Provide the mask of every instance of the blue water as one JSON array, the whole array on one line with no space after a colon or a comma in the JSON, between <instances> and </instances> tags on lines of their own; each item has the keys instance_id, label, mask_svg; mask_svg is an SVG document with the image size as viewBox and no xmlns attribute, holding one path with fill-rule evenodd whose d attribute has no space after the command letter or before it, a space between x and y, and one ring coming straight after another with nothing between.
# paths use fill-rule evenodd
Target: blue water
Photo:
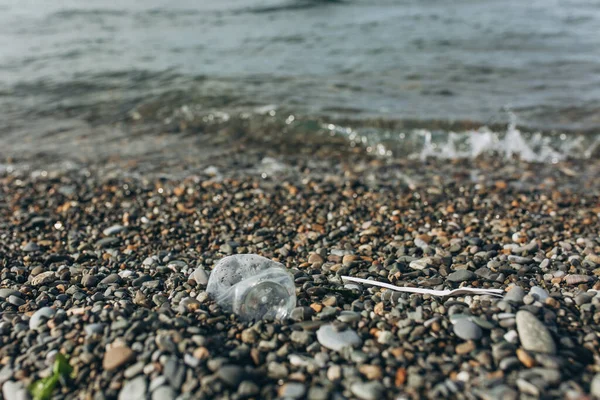
<instances>
[{"instance_id":1,"label":"blue water","mask_svg":"<svg viewBox=\"0 0 600 400\"><path fill-rule=\"evenodd\" d=\"M429 0L361 0L319 1L315 0L137 1L80 0L48 1L0 0L0 103L5 114L3 120L15 123L45 110L46 115L66 110L73 117L106 102L127 109L132 103L172 89L200 92L199 104L207 97L234 99L233 104L274 105L287 107L302 113L360 118L365 117L428 120L470 120L483 123L506 121L506 108L515 113L519 124L547 129L594 130L600 126L600 3L596 0L460 0L449 2Z\"/></svg>"}]
</instances>

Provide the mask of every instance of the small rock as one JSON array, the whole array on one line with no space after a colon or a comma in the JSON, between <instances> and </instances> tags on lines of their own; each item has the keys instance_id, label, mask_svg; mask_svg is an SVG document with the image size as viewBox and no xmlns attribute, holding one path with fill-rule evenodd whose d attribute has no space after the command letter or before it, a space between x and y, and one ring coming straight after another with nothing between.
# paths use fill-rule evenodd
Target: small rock
<instances>
[{"instance_id":1,"label":"small rock","mask_svg":"<svg viewBox=\"0 0 600 400\"><path fill-rule=\"evenodd\" d=\"M121 232L126 229L124 226L117 224L103 230L103 234L106 236L112 236L117 234Z\"/></svg>"},{"instance_id":2,"label":"small rock","mask_svg":"<svg viewBox=\"0 0 600 400\"><path fill-rule=\"evenodd\" d=\"M461 282L470 281L474 279L475 278L475 274L471 271L467 270L458 270L448 275L446 279L451 282L459 283Z\"/></svg>"},{"instance_id":3,"label":"small rock","mask_svg":"<svg viewBox=\"0 0 600 400\"><path fill-rule=\"evenodd\" d=\"M2 386L2 392L4 400L29 400L29 395L27 391L22 382L6 381Z\"/></svg>"},{"instance_id":4,"label":"small rock","mask_svg":"<svg viewBox=\"0 0 600 400\"><path fill-rule=\"evenodd\" d=\"M351 390L354 395L360 399L365 400L380 400L384 392L384 387L380 382L374 381L364 383L362 382L357 382L351 385Z\"/></svg>"},{"instance_id":5,"label":"small rock","mask_svg":"<svg viewBox=\"0 0 600 400\"><path fill-rule=\"evenodd\" d=\"M350 346L355 347L360 345L362 341L356 332L350 329L343 331L337 331L332 324L320 326L317 332L317 339L320 344L325 347L332 350L338 351L345 347Z\"/></svg>"},{"instance_id":6,"label":"small rock","mask_svg":"<svg viewBox=\"0 0 600 400\"><path fill-rule=\"evenodd\" d=\"M2 288L1 290L0 288L0 299L6 299L11 296L15 296L20 297L23 295L20 292L15 290L6 288Z\"/></svg>"},{"instance_id":7,"label":"small rock","mask_svg":"<svg viewBox=\"0 0 600 400\"><path fill-rule=\"evenodd\" d=\"M129 381L128 380L119 392L118 400L146 400L146 396L147 388L148 384L146 376L142 375Z\"/></svg>"},{"instance_id":8,"label":"small rock","mask_svg":"<svg viewBox=\"0 0 600 400\"><path fill-rule=\"evenodd\" d=\"M227 385L233 387L237 387L244 379L246 374L243 368L239 366L235 365L224 365L219 368L217 372L218 377Z\"/></svg>"},{"instance_id":9,"label":"small rock","mask_svg":"<svg viewBox=\"0 0 600 400\"><path fill-rule=\"evenodd\" d=\"M152 393L151 399L154 400L174 400L177 396L176 392L169 386L163 385L154 390Z\"/></svg>"},{"instance_id":10,"label":"small rock","mask_svg":"<svg viewBox=\"0 0 600 400\"><path fill-rule=\"evenodd\" d=\"M34 242L30 242L23 246L22 249L25 252L35 252L40 250L40 247Z\"/></svg>"},{"instance_id":11,"label":"small rock","mask_svg":"<svg viewBox=\"0 0 600 400\"><path fill-rule=\"evenodd\" d=\"M482 335L482 331L480 327L466 318L462 318L455 321L453 328L454 328L454 333L460 338L464 340L476 340L480 339Z\"/></svg>"},{"instance_id":12,"label":"small rock","mask_svg":"<svg viewBox=\"0 0 600 400\"><path fill-rule=\"evenodd\" d=\"M48 307L43 307L36 311L31 317L29 321L29 328L32 330L36 330L43 326L47 320L51 318L55 315L56 311L52 308Z\"/></svg>"},{"instance_id":13,"label":"small rock","mask_svg":"<svg viewBox=\"0 0 600 400\"><path fill-rule=\"evenodd\" d=\"M179 390L183 384L185 379L186 369L185 365L181 363L178 359L174 357L170 357L167 361L164 367L163 373L167 380L174 389Z\"/></svg>"},{"instance_id":14,"label":"small rock","mask_svg":"<svg viewBox=\"0 0 600 400\"><path fill-rule=\"evenodd\" d=\"M511 289L510 289L504 297L505 302L506 301L510 301L516 303L522 303L525 295L524 290L519 286L514 285Z\"/></svg>"},{"instance_id":15,"label":"small rock","mask_svg":"<svg viewBox=\"0 0 600 400\"><path fill-rule=\"evenodd\" d=\"M135 354L129 347L123 346L112 346L105 354L103 360L103 366L104 370L111 371L116 369L125 364L133 358Z\"/></svg>"},{"instance_id":16,"label":"small rock","mask_svg":"<svg viewBox=\"0 0 600 400\"><path fill-rule=\"evenodd\" d=\"M517 330L519 335L519 338L524 349L529 351L552 354L556 354L556 345L549 331L544 324L535 317L531 312L522 310L517 312L516 317Z\"/></svg>"},{"instance_id":17,"label":"small rock","mask_svg":"<svg viewBox=\"0 0 600 400\"><path fill-rule=\"evenodd\" d=\"M290 382L281 386L278 391L279 398L288 398L295 399L302 398L306 392L306 388L304 384L297 382Z\"/></svg>"},{"instance_id":18,"label":"small rock","mask_svg":"<svg viewBox=\"0 0 600 400\"><path fill-rule=\"evenodd\" d=\"M22 305L26 304L26 301L21 298L14 295L12 295L8 297L7 301L11 304L18 307Z\"/></svg>"},{"instance_id":19,"label":"small rock","mask_svg":"<svg viewBox=\"0 0 600 400\"><path fill-rule=\"evenodd\" d=\"M590 394L596 398L600 398L600 373L597 373L592 380L590 388Z\"/></svg>"},{"instance_id":20,"label":"small rock","mask_svg":"<svg viewBox=\"0 0 600 400\"><path fill-rule=\"evenodd\" d=\"M193 273L193 277L197 284L203 285L207 285L209 276L203 267L199 267L195 269Z\"/></svg>"},{"instance_id":21,"label":"small rock","mask_svg":"<svg viewBox=\"0 0 600 400\"><path fill-rule=\"evenodd\" d=\"M92 323L94 324L89 324L85 326L84 330L88 336L95 334L103 334L105 325L101 323Z\"/></svg>"},{"instance_id":22,"label":"small rock","mask_svg":"<svg viewBox=\"0 0 600 400\"><path fill-rule=\"evenodd\" d=\"M533 297L537 300L543 303L549 296L548 292L544 289L538 286L534 286L529 290L529 295Z\"/></svg>"},{"instance_id":23,"label":"small rock","mask_svg":"<svg viewBox=\"0 0 600 400\"><path fill-rule=\"evenodd\" d=\"M56 278L55 272L53 271L48 271L40 274L36 276L31 279L31 284L34 286L38 286L45 285L45 284L53 282Z\"/></svg>"}]
</instances>

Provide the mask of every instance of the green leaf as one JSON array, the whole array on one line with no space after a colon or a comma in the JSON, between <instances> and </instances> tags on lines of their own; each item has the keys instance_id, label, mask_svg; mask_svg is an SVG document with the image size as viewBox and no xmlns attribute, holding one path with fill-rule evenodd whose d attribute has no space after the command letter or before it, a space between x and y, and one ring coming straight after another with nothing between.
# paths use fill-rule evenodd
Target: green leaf
<instances>
[{"instance_id":1,"label":"green leaf","mask_svg":"<svg viewBox=\"0 0 600 400\"><path fill-rule=\"evenodd\" d=\"M29 390L33 397L33 400L49 400L56 385L58 381L58 375L55 374L46 378L41 379L33 383L29 388Z\"/></svg>"},{"instance_id":2,"label":"green leaf","mask_svg":"<svg viewBox=\"0 0 600 400\"><path fill-rule=\"evenodd\" d=\"M33 400L49 400L58 382L60 381L64 383L69 377L73 370L72 366L68 362L67 358L62 353L57 353L55 361L53 365L53 375L39 380L30 385L29 390L33 397Z\"/></svg>"},{"instance_id":3,"label":"green leaf","mask_svg":"<svg viewBox=\"0 0 600 400\"><path fill-rule=\"evenodd\" d=\"M57 353L53 368L53 373L58 376L68 377L72 373L73 369L71 365L68 362L67 358L61 353Z\"/></svg>"}]
</instances>

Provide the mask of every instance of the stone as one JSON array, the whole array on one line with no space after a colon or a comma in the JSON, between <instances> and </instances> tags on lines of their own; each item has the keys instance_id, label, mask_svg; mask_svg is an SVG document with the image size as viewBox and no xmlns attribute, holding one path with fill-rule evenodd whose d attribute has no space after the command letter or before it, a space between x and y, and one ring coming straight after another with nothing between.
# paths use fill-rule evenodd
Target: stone
<instances>
[{"instance_id":1,"label":"stone","mask_svg":"<svg viewBox=\"0 0 600 400\"><path fill-rule=\"evenodd\" d=\"M6 288L2 288L1 290L0 288L0 299L6 299L11 296L23 297L22 296L22 294L18 291L11 289Z\"/></svg>"},{"instance_id":2,"label":"stone","mask_svg":"<svg viewBox=\"0 0 600 400\"><path fill-rule=\"evenodd\" d=\"M504 297L504 300L516 303L522 303L525 295L524 290L519 286L514 285L511 289L510 289Z\"/></svg>"},{"instance_id":3,"label":"stone","mask_svg":"<svg viewBox=\"0 0 600 400\"><path fill-rule=\"evenodd\" d=\"M92 323L94 324L90 324L86 325L84 329L86 333L86 335L90 336L94 334L102 334L104 331L105 324L99 323Z\"/></svg>"},{"instance_id":4,"label":"stone","mask_svg":"<svg viewBox=\"0 0 600 400\"><path fill-rule=\"evenodd\" d=\"M183 384L185 378L186 368L184 364L179 361L176 357L170 357L165 364L164 368L163 373L169 383L174 389L179 390Z\"/></svg>"},{"instance_id":5,"label":"stone","mask_svg":"<svg viewBox=\"0 0 600 400\"><path fill-rule=\"evenodd\" d=\"M121 241L118 238L114 237L106 237L101 239L96 242L96 247L101 249L114 247L116 245Z\"/></svg>"},{"instance_id":6,"label":"stone","mask_svg":"<svg viewBox=\"0 0 600 400\"><path fill-rule=\"evenodd\" d=\"M142 375L131 380L126 382L120 391L118 396L118 400L146 400L146 396L147 388L148 384L146 376Z\"/></svg>"},{"instance_id":7,"label":"stone","mask_svg":"<svg viewBox=\"0 0 600 400\"><path fill-rule=\"evenodd\" d=\"M103 230L103 234L106 236L111 236L116 235L126 229L124 226L117 224L115 225L113 225Z\"/></svg>"},{"instance_id":8,"label":"stone","mask_svg":"<svg viewBox=\"0 0 600 400\"><path fill-rule=\"evenodd\" d=\"M31 317L29 321L29 328L32 330L36 330L42 327L46 322L46 321L54 316L56 312L53 308L47 307L43 307L36 311Z\"/></svg>"},{"instance_id":9,"label":"stone","mask_svg":"<svg viewBox=\"0 0 600 400\"><path fill-rule=\"evenodd\" d=\"M458 283L468 281L475 279L475 275L472 271L466 270L458 270L448 275L446 279L451 282Z\"/></svg>"},{"instance_id":10,"label":"stone","mask_svg":"<svg viewBox=\"0 0 600 400\"><path fill-rule=\"evenodd\" d=\"M35 252L40 250L40 246L38 245L34 242L28 242L25 246L21 247L24 252Z\"/></svg>"},{"instance_id":11,"label":"stone","mask_svg":"<svg viewBox=\"0 0 600 400\"><path fill-rule=\"evenodd\" d=\"M320 327L317 331L317 341L323 346L334 351L338 351L347 346L355 347L361 345L362 341L358 335L354 330L349 329L342 331L337 331L331 323Z\"/></svg>"},{"instance_id":12,"label":"stone","mask_svg":"<svg viewBox=\"0 0 600 400\"><path fill-rule=\"evenodd\" d=\"M258 395L260 391L260 388L255 383L251 381L245 380L239 384L237 393L238 393L240 397L244 398L251 397Z\"/></svg>"},{"instance_id":13,"label":"stone","mask_svg":"<svg viewBox=\"0 0 600 400\"><path fill-rule=\"evenodd\" d=\"M482 331L480 327L466 318L461 318L456 321L453 326L454 332L458 337L464 340L476 340L480 339L482 335Z\"/></svg>"},{"instance_id":14,"label":"stone","mask_svg":"<svg viewBox=\"0 0 600 400\"><path fill-rule=\"evenodd\" d=\"M47 284L52 282L56 279L56 275L54 271L48 271L40 274L36 276L31 279L31 284L34 286L39 286Z\"/></svg>"},{"instance_id":15,"label":"stone","mask_svg":"<svg viewBox=\"0 0 600 400\"><path fill-rule=\"evenodd\" d=\"M590 394L596 398L600 398L600 373L597 373L594 377L591 382L590 389Z\"/></svg>"},{"instance_id":16,"label":"stone","mask_svg":"<svg viewBox=\"0 0 600 400\"><path fill-rule=\"evenodd\" d=\"M8 297L7 301L11 304L18 307L23 305L26 304L26 301L21 298L17 296L12 295Z\"/></svg>"},{"instance_id":17,"label":"stone","mask_svg":"<svg viewBox=\"0 0 600 400\"><path fill-rule=\"evenodd\" d=\"M381 399L385 389L383 385L379 382L376 381L366 382L367 383L360 382L356 382L351 385L351 390L354 395L358 398L362 400L377 400Z\"/></svg>"},{"instance_id":18,"label":"stone","mask_svg":"<svg viewBox=\"0 0 600 400\"><path fill-rule=\"evenodd\" d=\"M227 385L231 387L236 387L243 381L246 376L244 369L242 367L235 365L224 365L219 368L217 372L217 376Z\"/></svg>"},{"instance_id":19,"label":"stone","mask_svg":"<svg viewBox=\"0 0 600 400\"><path fill-rule=\"evenodd\" d=\"M516 315L516 319L517 329L522 347L528 351L552 354L556 354L556 345L552 337L550 332L543 323L536 318L530 311L519 310Z\"/></svg>"},{"instance_id":20,"label":"stone","mask_svg":"<svg viewBox=\"0 0 600 400\"><path fill-rule=\"evenodd\" d=\"M193 274L193 278L196 282L198 284L203 285L207 285L209 276L208 274L203 267L199 267L194 270Z\"/></svg>"},{"instance_id":21,"label":"stone","mask_svg":"<svg viewBox=\"0 0 600 400\"><path fill-rule=\"evenodd\" d=\"M2 386L2 392L4 400L27 400L30 398L28 393L22 382L6 381Z\"/></svg>"},{"instance_id":22,"label":"stone","mask_svg":"<svg viewBox=\"0 0 600 400\"><path fill-rule=\"evenodd\" d=\"M290 382L281 386L278 391L279 398L283 398L298 399L304 397L306 391L306 387L304 384L297 382Z\"/></svg>"},{"instance_id":23,"label":"stone","mask_svg":"<svg viewBox=\"0 0 600 400\"><path fill-rule=\"evenodd\" d=\"M151 399L154 400L173 400L178 396L172 387L163 385L154 390L152 393Z\"/></svg>"},{"instance_id":24,"label":"stone","mask_svg":"<svg viewBox=\"0 0 600 400\"><path fill-rule=\"evenodd\" d=\"M531 296L535 299L543 303L549 296L548 292L544 289L538 286L534 286L529 290L529 295Z\"/></svg>"},{"instance_id":25,"label":"stone","mask_svg":"<svg viewBox=\"0 0 600 400\"><path fill-rule=\"evenodd\" d=\"M129 347L125 346L112 346L105 354L103 360L103 366L104 370L111 371L116 369L130 361L134 357L135 353Z\"/></svg>"}]
</instances>

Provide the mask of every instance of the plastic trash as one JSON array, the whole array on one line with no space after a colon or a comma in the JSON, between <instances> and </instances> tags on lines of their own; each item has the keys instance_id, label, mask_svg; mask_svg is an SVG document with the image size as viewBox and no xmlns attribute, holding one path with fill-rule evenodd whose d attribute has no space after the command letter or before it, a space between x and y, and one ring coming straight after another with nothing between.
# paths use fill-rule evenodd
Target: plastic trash
<instances>
[{"instance_id":1,"label":"plastic trash","mask_svg":"<svg viewBox=\"0 0 600 400\"><path fill-rule=\"evenodd\" d=\"M207 286L207 293L212 296L221 307L236 314L245 320L274 319L284 319L296 305L295 287L293 277L282 264L258 255L248 254L241 254L226 257L220 260L211 272Z\"/></svg>"},{"instance_id":2,"label":"plastic trash","mask_svg":"<svg viewBox=\"0 0 600 400\"><path fill-rule=\"evenodd\" d=\"M454 296L462 294L474 294L495 296L502 297L504 292L502 289L488 289L464 287L451 290L438 290L418 288L408 287L402 287L382 282L347 276L341 276L342 280L380 287L400 292L423 294L427 294L441 297Z\"/></svg>"}]
</instances>

